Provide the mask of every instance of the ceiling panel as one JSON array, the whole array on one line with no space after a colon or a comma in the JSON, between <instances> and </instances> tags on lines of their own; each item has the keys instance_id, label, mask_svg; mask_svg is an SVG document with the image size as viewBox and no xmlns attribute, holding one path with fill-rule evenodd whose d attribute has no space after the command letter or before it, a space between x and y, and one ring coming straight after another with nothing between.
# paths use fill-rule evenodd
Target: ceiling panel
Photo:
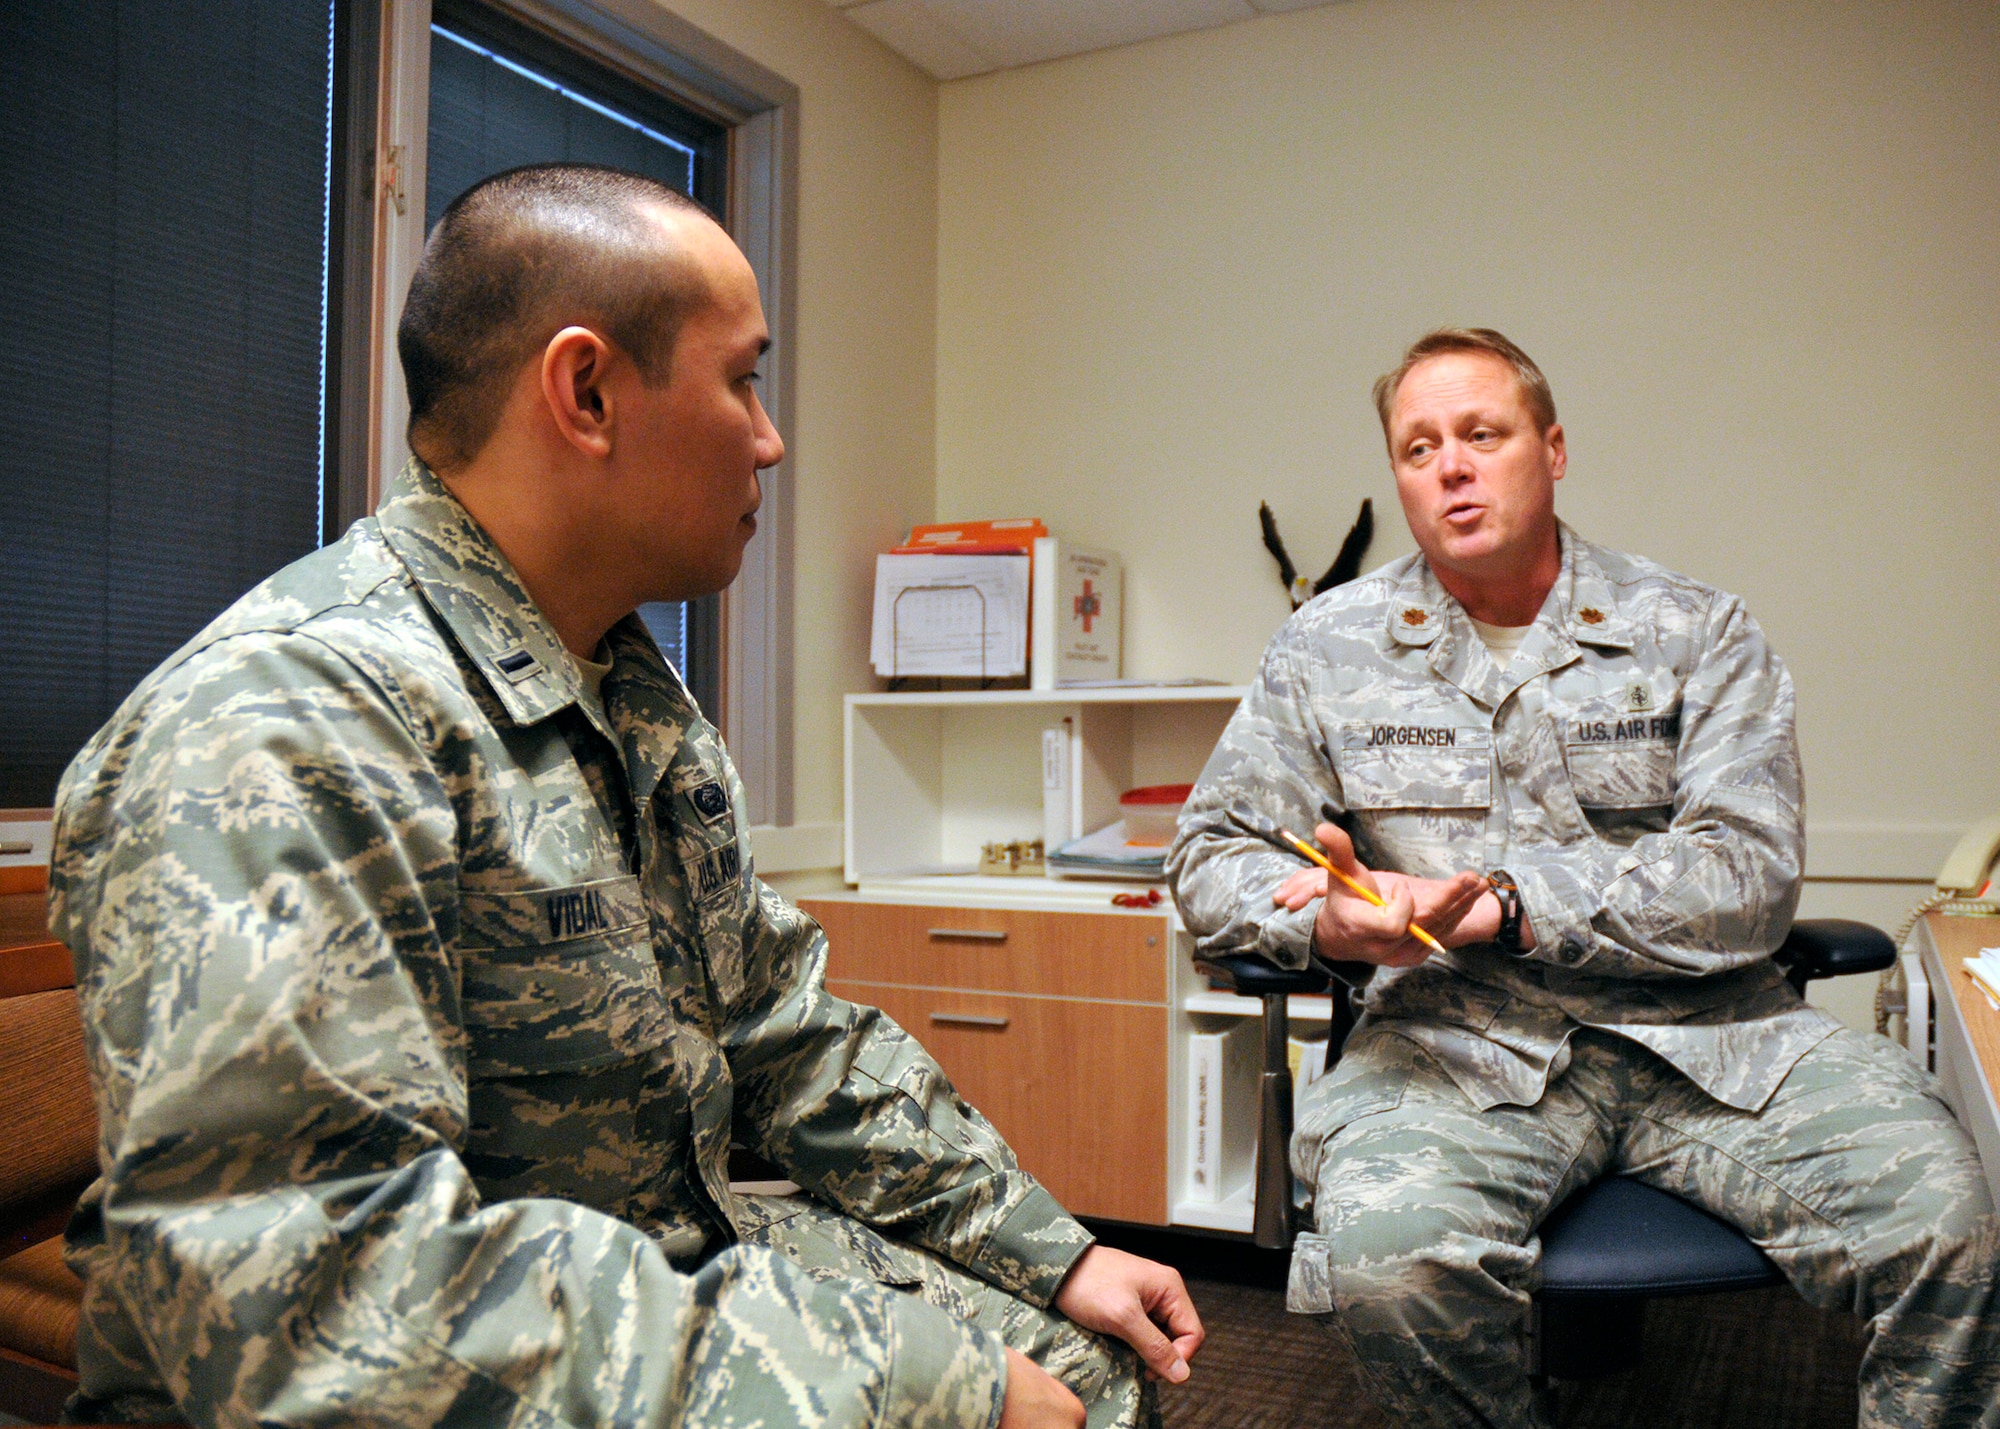
<instances>
[{"instance_id":1,"label":"ceiling panel","mask_svg":"<svg viewBox=\"0 0 2000 1429\"><path fill-rule=\"evenodd\" d=\"M1253 18L1260 13L1313 8L1330 0L825 0L941 81L1051 59L1191 30L1217 27Z\"/></svg>"},{"instance_id":2,"label":"ceiling panel","mask_svg":"<svg viewBox=\"0 0 2000 1429\"><path fill-rule=\"evenodd\" d=\"M938 80L955 79L1003 67L1009 62L998 61L975 47L939 15L929 0L866 0L842 7L848 17Z\"/></svg>"},{"instance_id":3,"label":"ceiling panel","mask_svg":"<svg viewBox=\"0 0 2000 1429\"><path fill-rule=\"evenodd\" d=\"M1110 4L1076 3L1072 0L925 0L950 26L1002 66L1020 65L1129 43L1186 30L1212 27L1250 18L1255 14L1246 0L1120 0Z\"/></svg>"}]
</instances>

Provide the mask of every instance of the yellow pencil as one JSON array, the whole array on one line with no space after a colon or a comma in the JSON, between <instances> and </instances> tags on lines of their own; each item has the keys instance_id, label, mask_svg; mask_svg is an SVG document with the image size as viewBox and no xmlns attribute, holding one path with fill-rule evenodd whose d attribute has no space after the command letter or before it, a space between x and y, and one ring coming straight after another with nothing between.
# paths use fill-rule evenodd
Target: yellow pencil
<instances>
[{"instance_id":1,"label":"yellow pencil","mask_svg":"<svg viewBox=\"0 0 2000 1429\"><path fill-rule=\"evenodd\" d=\"M1280 828L1276 832L1294 851L1316 864L1338 879L1356 894L1377 907L1386 907L1384 900L1375 892L1334 866L1319 850L1303 841L1288 830ZM1441 944L1413 921L1408 926L1408 933L1440 953L1445 951Z\"/></svg>"}]
</instances>

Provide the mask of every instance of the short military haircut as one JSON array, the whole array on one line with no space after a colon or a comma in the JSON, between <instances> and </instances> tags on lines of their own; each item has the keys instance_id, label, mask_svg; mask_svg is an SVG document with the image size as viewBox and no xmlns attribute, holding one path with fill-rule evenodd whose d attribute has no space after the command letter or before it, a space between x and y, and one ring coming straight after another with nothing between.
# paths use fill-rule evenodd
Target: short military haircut
<instances>
[{"instance_id":1,"label":"short military haircut","mask_svg":"<svg viewBox=\"0 0 2000 1429\"><path fill-rule=\"evenodd\" d=\"M578 323L600 333L630 356L649 385L665 381L679 328L707 297L700 274L664 240L648 208L706 212L687 196L653 179L607 167L582 164L543 164L512 169L485 179L451 202L425 244L396 334L410 404L409 445L434 464L449 469L471 461L492 436L517 373L565 326Z\"/></svg>"},{"instance_id":2,"label":"short military haircut","mask_svg":"<svg viewBox=\"0 0 2000 1429\"><path fill-rule=\"evenodd\" d=\"M1485 328L1439 327L1425 334L1407 349L1397 367L1376 380L1372 392L1386 441L1389 437L1391 411L1400 384L1415 366L1427 359L1450 353L1484 353L1498 358L1508 365L1516 377L1521 395L1539 430L1545 433L1558 419L1550 385L1539 367L1520 347L1496 330Z\"/></svg>"}]
</instances>

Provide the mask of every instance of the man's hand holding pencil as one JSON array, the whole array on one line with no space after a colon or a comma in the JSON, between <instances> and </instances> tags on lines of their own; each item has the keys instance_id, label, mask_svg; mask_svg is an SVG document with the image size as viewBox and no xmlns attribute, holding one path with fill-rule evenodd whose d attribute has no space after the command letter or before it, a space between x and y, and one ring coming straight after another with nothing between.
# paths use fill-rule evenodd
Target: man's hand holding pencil
<instances>
[{"instance_id":1,"label":"man's hand holding pencil","mask_svg":"<svg viewBox=\"0 0 2000 1429\"><path fill-rule=\"evenodd\" d=\"M1357 861L1350 837L1336 825L1321 823L1313 832L1333 870L1309 866L1290 876L1272 895L1274 903L1295 911L1323 897L1314 925L1314 952L1327 961L1358 961L1393 967L1412 966L1425 960L1433 950L1492 940L1499 930L1500 907L1483 876L1466 870L1448 879L1427 879L1367 869ZM1420 937L1427 932L1433 941L1429 947ZM1532 938L1524 926L1524 945Z\"/></svg>"}]
</instances>

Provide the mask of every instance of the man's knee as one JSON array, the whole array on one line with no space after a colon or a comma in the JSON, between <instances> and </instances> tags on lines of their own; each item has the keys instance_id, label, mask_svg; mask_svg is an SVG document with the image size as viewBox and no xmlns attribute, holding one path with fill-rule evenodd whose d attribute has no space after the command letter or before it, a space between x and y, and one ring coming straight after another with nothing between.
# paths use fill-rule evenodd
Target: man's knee
<instances>
[{"instance_id":1,"label":"man's knee","mask_svg":"<svg viewBox=\"0 0 2000 1429\"><path fill-rule=\"evenodd\" d=\"M2000 1215L1996 1215L1990 1197L1982 1186L1978 1194L1937 1198L1922 1214L1907 1217L1905 1233L1893 1239L1878 1234L1867 1248L1881 1257L1864 1266L1860 1308L1868 1315L1914 1290L1931 1307L1926 1313L1951 1318L1969 1316L1984 1319L2000 1314Z\"/></svg>"},{"instance_id":2,"label":"man's knee","mask_svg":"<svg viewBox=\"0 0 2000 1429\"><path fill-rule=\"evenodd\" d=\"M1462 1302L1470 1298L1511 1299L1532 1272L1533 1256L1522 1246L1536 1217L1528 1205L1532 1191L1512 1191L1499 1167L1514 1159L1511 1141L1449 1088L1412 1090L1413 1081L1428 1070L1420 1053L1398 1036L1378 1036L1369 1050L1377 1066L1351 1069L1338 1085L1323 1091L1316 1083L1301 1111L1292 1151L1295 1170L1312 1195L1315 1225L1295 1246L1288 1304L1307 1313L1397 1301Z\"/></svg>"},{"instance_id":3,"label":"man's knee","mask_svg":"<svg viewBox=\"0 0 2000 1429\"><path fill-rule=\"evenodd\" d=\"M772 1248L814 1277L871 1281L919 1297L942 1311L992 1332L1068 1387L1086 1405L1088 1429L1144 1429L1157 1423L1156 1395L1135 1353L1119 1341L1084 1330L1053 1309L1037 1308L930 1252L894 1240L801 1194L783 1198L745 1197L746 1240Z\"/></svg>"},{"instance_id":4,"label":"man's knee","mask_svg":"<svg viewBox=\"0 0 2000 1429\"><path fill-rule=\"evenodd\" d=\"M1010 1346L1029 1357L1088 1402L1124 1378L1138 1375L1137 1358L1116 1342L1083 1329L1052 1309L1041 1309L995 1288L988 1288L975 1323L994 1331Z\"/></svg>"},{"instance_id":5,"label":"man's knee","mask_svg":"<svg viewBox=\"0 0 2000 1429\"><path fill-rule=\"evenodd\" d=\"M1352 1039L1328 1074L1311 1084L1295 1111L1295 1128L1289 1152L1294 1172L1309 1189L1314 1189L1336 1155L1335 1144L1344 1131L1358 1123L1396 1111L1403 1102L1422 1055L1402 1037L1364 1029Z\"/></svg>"},{"instance_id":6,"label":"man's knee","mask_svg":"<svg viewBox=\"0 0 2000 1429\"><path fill-rule=\"evenodd\" d=\"M1350 1354L1374 1398L1401 1424L1452 1425L1533 1422L1527 1383L1527 1282L1533 1271L1533 1255L1522 1246L1464 1231L1457 1216L1438 1215L1415 1186L1399 1213L1332 1217L1322 1231L1300 1234L1293 1249L1287 1309L1313 1315Z\"/></svg>"},{"instance_id":7,"label":"man's knee","mask_svg":"<svg viewBox=\"0 0 2000 1429\"><path fill-rule=\"evenodd\" d=\"M982 1314L977 1322L996 1331L1007 1344L1020 1351L1076 1394L1086 1407L1088 1429L1143 1429L1158 1422L1155 1391L1136 1353L1121 1342L1083 1329L1052 1310L1041 1310L996 1290L991 1303L996 1313Z\"/></svg>"},{"instance_id":8,"label":"man's knee","mask_svg":"<svg viewBox=\"0 0 2000 1429\"><path fill-rule=\"evenodd\" d=\"M1437 1257L1447 1247L1466 1238L1477 1220L1462 1213L1449 1196L1428 1196L1424 1187L1414 1181L1395 1188L1387 1199L1367 1193L1351 1194L1337 1176L1321 1179L1314 1203L1314 1239L1325 1247L1330 1264L1346 1272L1395 1267L1420 1267Z\"/></svg>"},{"instance_id":9,"label":"man's knee","mask_svg":"<svg viewBox=\"0 0 2000 1429\"><path fill-rule=\"evenodd\" d=\"M1533 1269L1533 1255L1526 1247L1466 1230L1449 1218L1415 1215L1346 1220L1329 1232L1302 1233L1294 1250L1292 1284L1301 1290L1312 1290L1295 1309L1317 1311L1368 1302L1417 1299L1433 1302L1517 1299Z\"/></svg>"},{"instance_id":10,"label":"man's knee","mask_svg":"<svg viewBox=\"0 0 2000 1429\"><path fill-rule=\"evenodd\" d=\"M1860 1105L1855 1111L1825 1115L1805 1123L1807 1133L1826 1128L1824 1148L1843 1183L1837 1191L1808 1191L1806 1201L1828 1205L1862 1277L1858 1308L1869 1315L1919 1281L1935 1280L1991 1295L2000 1260L2000 1224L1989 1185L1971 1139L1936 1098L1929 1078L1878 1039L1838 1033L1826 1046L1840 1078L1833 1089ZM1851 1129L1846 1122L1866 1118Z\"/></svg>"},{"instance_id":11,"label":"man's knee","mask_svg":"<svg viewBox=\"0 0 2000 1429\"><path fill-rule=\"evenodd\" d=\"M1288 1288L1288 1308L1305 1313L1337 1313L1413 1324L1443 1316L1478 1313L1476 1306L1523 1302L1535 1258L1508 1225L1491 1195L1477 1186L1445 1184L1419 1177L1394 1178L1373 1174L1366 1160L1344 1162L1335 1143L1316 1175L1314 1230L1301 1234L1295 1243Z\"/></svg>"}]
</instances>

